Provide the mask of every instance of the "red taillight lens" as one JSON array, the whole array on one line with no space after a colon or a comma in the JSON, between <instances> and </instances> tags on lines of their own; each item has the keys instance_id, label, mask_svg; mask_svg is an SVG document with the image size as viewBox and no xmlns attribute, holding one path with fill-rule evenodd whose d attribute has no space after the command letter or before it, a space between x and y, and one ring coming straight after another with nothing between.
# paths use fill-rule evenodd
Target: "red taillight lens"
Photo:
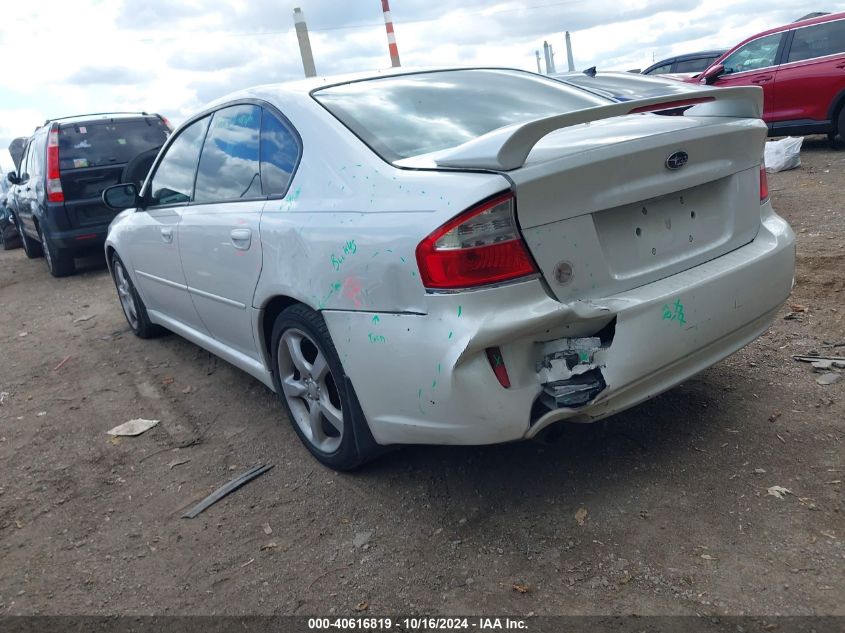
<instances>
[{"instance_id":1,"label":"red taillight lens","mask_svg":"<svg viewBox=\"0 0 845 633\"><path fill-rule=\"evenodd\" d=\"M767 174L764 163L761 163L760 174L760 200L761 204L768 200L769 196L768 186L767 179Z\"/></svg>"},{"instance_id":2,"label":"red taillight lens","mask_svg":"<svg viewBox=\"0 0 845 633\"><path fill-rule=\"evenodd\" d=\"M64 202L64 197L60 178L59 159L59 150L58 127L54 124L48 133L47 154L47 179L46 188L48 196L48 201L55 202Z\"/></svg>"},{"instance_id":3,"label":"red taillight lens","mask_svg":"<svg viewBox=\"0 0 845 633\"><path fill-rule=\"evenodd\" d=\"M492 347L485 350L487 358L496 377L502 387L507 388L511 386L508 373L499 347Z\"/></svg>"},{"instance_id":4,"label":"red taillight lens","mask_svg":"<svg viewBox=\"0 0 845 633\"><path fill-rule=\"evenodd\" d=\"M510 193L498 196L466 211L440 227L418 245L416 255L422 281L426 288L437 289L453 289L473 287L511 280L536 273L536 267L519 233L514 216L514 196Z\"/></svg>"}]
</instances>

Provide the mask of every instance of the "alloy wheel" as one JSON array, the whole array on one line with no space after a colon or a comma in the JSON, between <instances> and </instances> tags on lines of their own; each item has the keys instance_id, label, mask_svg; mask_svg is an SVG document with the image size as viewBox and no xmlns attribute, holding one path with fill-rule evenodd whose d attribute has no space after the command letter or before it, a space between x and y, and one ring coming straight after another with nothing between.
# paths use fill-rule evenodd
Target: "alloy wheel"
<instances>
[{"instance_id":1,"label":"alloy wheel","mask_svg":"<svg viewBox=\"0 0 845 633\"><path fill-rule=\"evenodd\" d=\"M318 450L324 453L333 453L338 449L343 439L344 427L342 405L337 384L329 366L325 354L308 334L296 328L290 328L283 333L279 340L278 357L279 377L284 396L296 423L305 438Z\"/></svg>"},{"instance_id":2,"label":"alloy wheel","mask_svg":"<svg viewBox=\"0 0 845 633\"><path fill-rule=\"evenodd\" d=\"M121 305L127 320L134 331L137 330L139 325L138 311L132 290L131 283L127 274L122 264L119 260L115 259L114 264L114 274L115 282Z\"/></svg>"}]
</instances>

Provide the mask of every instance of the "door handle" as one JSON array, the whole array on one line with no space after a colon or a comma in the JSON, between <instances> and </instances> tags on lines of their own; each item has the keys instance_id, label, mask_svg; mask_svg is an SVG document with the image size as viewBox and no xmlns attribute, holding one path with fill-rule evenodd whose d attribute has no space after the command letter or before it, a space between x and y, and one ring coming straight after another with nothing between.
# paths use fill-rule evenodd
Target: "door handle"
<instances>
[{"instance_id":1,"label":"door handle","mask_svg":"<svg viewBox=\"0 0 845 633\"><path fill-rule=\"evenodd\" d=\"M172 243L173 239L173 229L169 227L160 229L162 238L165 243Z\"/></svg>"},{"instance_id":2,"label":"door handle","mask_svg":"<svg viewBox=\"0 0 845 633\"><path fill-rule=\"evenodd\" d=\"M771 75L767 75L752 79L752 83L759 84L767 82L771 80L773 76Z\"/></svg>"},{"instance_id":3,"label":"door handle","mask_svg":"<svg viewBox=\"0 0 845 633\"><path fill-rule=\"evenodd\" d=\"M231 230L230 237L233 244L238 250L246 250L250 248L251 242L251 229L245 228L236 228Z\"/></svg>"}]
</instances>

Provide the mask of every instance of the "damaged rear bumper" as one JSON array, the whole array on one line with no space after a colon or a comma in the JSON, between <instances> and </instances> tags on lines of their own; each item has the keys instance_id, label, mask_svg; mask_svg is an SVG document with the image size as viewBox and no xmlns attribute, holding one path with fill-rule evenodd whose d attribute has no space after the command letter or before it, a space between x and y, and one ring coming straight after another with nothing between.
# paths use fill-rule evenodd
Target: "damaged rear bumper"
<instances>
[{"instance_id":1,"label":"damaged rear bumper","mask_svg":"<svg viewBox=\"0 0 845 633\"><path fill-rule=\"evenodd\" d=\"M563 304L550 298L539 280L471 292L428 296L428 314L384 314L369 312L324 311L324 316L347 373L355 387L374 437L378 443L485 444L533 437L554 422L566 419L585 423L609 416L665 391L745 346L765 331L791 290L794 268L794 236L789 226L766 205L759 235L751 243L708 262L650 284L601 299ZM504 388L491 367L489 349L496 349L507 369L510 387Z\"/></svg>"}]
</instances>

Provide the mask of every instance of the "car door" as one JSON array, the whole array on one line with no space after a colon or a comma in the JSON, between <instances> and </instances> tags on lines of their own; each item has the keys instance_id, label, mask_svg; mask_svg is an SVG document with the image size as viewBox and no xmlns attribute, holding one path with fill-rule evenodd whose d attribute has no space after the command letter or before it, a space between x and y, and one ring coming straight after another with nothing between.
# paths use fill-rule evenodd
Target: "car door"
<instances>
[{"instance_id":1,"label":"car door","mask_svg":"<svg viewBox=\"0 0 845 633\"><path fill-rule=\"evenodd\" d=\"M136 283L148 310L158 312L165 316L204 334L208 334L188 293L179 253L179 236L178 227L183 214L193 196L194 179L202 145L211 116L206 116L183 128L167 147L142 193L146 206L136 210L124 241Z\"/></svg>"},{"instance_id":2,"label":"car door","mask_svg":"<svg viewBox=\"0 0 845 633\"><path fill-rule=\"evenodd\" d=\"M28 142L21 160L19 183L15 187L14 196L16 217L20 230L32 237L38 238L35 224L33 204L35 200L35 181L32 176L33 166L33 160L36 150L36 136L33 136Z\"/></svg>"},{"instance_id":3,"label":"car door","mask_svg":"<svg viewBox=\"0 0 845 633\"><path fill-rule=\"evenodd\" d=\"M831 115L829 109L834 99L845 87L845 20L836 20L794 29L790 45L783 64L778 67L774 84L772 121L826 121Z\"/></svg>"},{"instance_id":4,"label":"car door","mask_svg":"<svg viewBox=\"0 0 845 633\"><path fill-rule=\"evenodd\" d=\"M193 202L183 213L179 229L180 252L188 290L202 320L213 337L227 346L253 358L259 357L253 333L252 299L262 265L262 247L259 231L261 213L266 199L263 193L259 163L259 142L262 108L254 104L236 104L214 112L200 158Z\"/></svg>"},{"instance_id":5,"label":"car door","mask_svg":"<svg viewBox=\"0 0 845 633\"><path fill-rule=\"evenodd\" d=\"M724 73L717 78L714 84L721 87L743 85L760 86L764 92L764 119L769 123L773 107L773 90L777 64L784 36L783 32L772 34L755 39L738 48L727 56L721 63L724 67Z\"/></svg>"}]
</instances>

